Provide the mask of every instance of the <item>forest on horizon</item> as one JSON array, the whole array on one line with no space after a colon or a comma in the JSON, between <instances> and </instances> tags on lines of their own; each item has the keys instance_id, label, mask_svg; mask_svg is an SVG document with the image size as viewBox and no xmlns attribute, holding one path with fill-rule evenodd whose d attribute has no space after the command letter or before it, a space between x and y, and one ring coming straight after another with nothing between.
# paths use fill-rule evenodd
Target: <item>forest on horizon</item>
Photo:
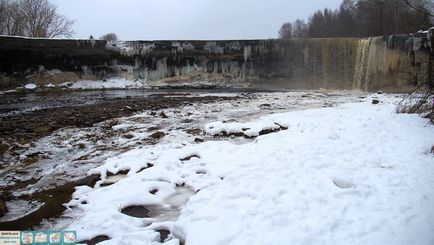
<instances>
[{"instance_id":1,"label":"forest on horizon","mask_svg":"<svg viewBox=\"0 0 434 245\"><path fill-rule=\"evenodd\" d=\"M365 37L395 34L401 34L414 33L420 30L427 30L434 25L434 2L431 0L343 0L339 8L335 10L327 9L319 10L314 13L306 20L298 19L292 22L283 23L279 31L279 37L284 39L291 38L314 38L337 37Z\"/></svg>"}]
</instances>

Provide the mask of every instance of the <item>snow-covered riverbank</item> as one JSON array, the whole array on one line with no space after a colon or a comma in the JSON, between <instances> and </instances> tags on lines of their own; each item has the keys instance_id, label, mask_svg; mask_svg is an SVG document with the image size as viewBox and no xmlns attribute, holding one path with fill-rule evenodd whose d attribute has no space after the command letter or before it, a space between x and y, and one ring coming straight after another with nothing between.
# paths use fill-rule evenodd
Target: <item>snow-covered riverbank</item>
<instances>
[{"instance_id":1,"label":"snow-covered riverbank","mask_svg":"<svg viewBox=\"0 0 434 245\"><path fill-rule=\"evenodd\" d=\"M34 147L22 155L32 155L32 151L44 153L50 157L27 167L27 171L40 176L37 183L17 191L15 195L31 193L59 181L81 177L85 174L100 174L102 178L94 187L78 186L62 218L44 222L40 229L60 229L77 230L79 241L97 237L105 241L98 244L159 244L162 234L170 233L164 244L305 244L432 244L434 239L434 156L429 152L434 143L434 127L417 115L394 114L400 95L324 92L246 93L213 95L238 97L234 100L223 100L218 102L185 104L179 107L140 113L133 116L112 120L84 129L63 129L36 142ZM195 95L174 94L165 96L206 96L202 94ZM380 101L377 105L372 103L373 99Z\"/></svg>"},{"instance_id":2,"label":"snow-covered riverbank","mask_svg":"<svg viewBox=\"0 0 434 245\"><path fill-rule=\"evenodd\" d=\"M160 240L156 229L165 229L171 232L166 244L178 244L179 239L189 244L428 244L434 243L434 156L429 152L433 143L434 128L417 115L396 115L394 110L397 99L387 95L375 95L382 102L374 105L370 96L361 102L344 104L331 108L313 109L267 115L236 125L228 123L228 128L248 128L259 130L275 123L287 125L287 130L258 137L252 141L239 144L223 140L205 142L200 144L182 143L159 144L154 147L132 150L107 160L104 165L91 171L104 174L121 170L130 170L127 177L112 185L104 187L79 187L69 205L71 209L68 214L75 218L68 229L77 230L80 239L89 239L99 235L106 235L112 239L100 244L150 244ZM125 207L137 205L149 206L162 204L181 184L198 192L191 197L181 212L179 219L159 221L158 217L136 218L119 212Z\"/></svg>"}]
</instances>

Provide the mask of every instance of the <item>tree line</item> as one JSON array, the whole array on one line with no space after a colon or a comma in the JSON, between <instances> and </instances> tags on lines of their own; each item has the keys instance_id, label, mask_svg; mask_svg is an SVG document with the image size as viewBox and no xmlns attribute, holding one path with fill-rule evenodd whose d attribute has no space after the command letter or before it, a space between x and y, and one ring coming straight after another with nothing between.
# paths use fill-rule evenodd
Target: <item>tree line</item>
<instances>
[{"instance_id":1,"label":"tree line","mask_svg":"<svg viewBox=\"0 0 434 245\"><path fill-rule=\"evenodd\" d=\"M49 38L60 37L60 36L69 37L74 33L72 29L73 21L58 13L57 7L46 0L0 0L0 34L5 35L20 36Z\"/></svg>"},{"instance_id":2,"label":"tree line","mask_svg":"<svg viewBox=\"0 0 434 245\"><path fill-rule=\"evenodd\" d=\"M74 34L72 27L75 22L58 13L57 7L47 0L0 0L0 35L20 36L45 38L70 37ZM115 33L107 33L98 39L115 42L119 39ZM92 35L90 39L93 39Z\"/></svg>"},{"instance_id":3,"label":"tree line","mask_svg":"<svg viewBox=\"0 0 434 245\"><path fill-rule=\"evenodd\" d=\"M343 0L339 8L335 10L327 9L317 11L310 16L307 21L298 19L293 22L284 23L281 27L278 33L280 38L314 38L337 37L364 37L416 32L420 30L426 30L434 25L434 2L431 0Z\"/></svg>"}]
</instances>

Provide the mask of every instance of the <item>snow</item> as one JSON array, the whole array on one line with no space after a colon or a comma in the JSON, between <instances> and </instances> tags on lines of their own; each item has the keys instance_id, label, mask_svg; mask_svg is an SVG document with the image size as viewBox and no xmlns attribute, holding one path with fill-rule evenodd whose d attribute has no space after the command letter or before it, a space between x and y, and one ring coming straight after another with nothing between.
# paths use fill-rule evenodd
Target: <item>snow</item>
<instances>
[{"instance_id":1,"label":"snow","mask_svg":"<svg viewBox=\"0 0 434 245\"><path fill-rule=\"evenodd\" d=\"M243 122L226 122L222 119L202 124L206 133L212 135L225 131L244 132L249 128L249 135L257 136L261 130L281 125L289 129L257 137L253 140L235 143L231 140L209 140L199 144L181 141L168 140L151 147L138 147L107 159L103 165L93 169L89 173L102 173L101 184L105 181L107 172L116 173L122 170L130 170L126 177L109 186L78 187L65 215L73 218L65 230L77 230L79 240L89 239L99 235L107 235L113 239L99 244L158 244L159 234L153 230L164 228L172 232L166 244L177 244L182 241L189 245L204 244L434 244L434 156L429 152L433 144L434 127L417 115L395 114L394 110L399 98L384 94L367 97L359 102L342 104L337 106L263 115ZM170 204L165 201L178 192L176 187L183 184L188 188L198 192L189 198L177 219L161 220L157 217L143 218L134 218L119 212L122 208L132 205L156 206L165 207ZM373 98L380 100L381 104L371 104ZM176 114L165 113L171 118ZM153 166L145 169L150 162Z\"/></svg>"},{"instance_id":2,"label":"snow","mask_svg":"<svg viewBox=\"0 0 434 245\"><path fill-rule=\"evenodd\" d=\"M145 87L146 83L146 81L140 80L130 80L118 78L116 79L109 79L105 81L101 80L94 81L86 80L80 80L73 83L62 84L70 88L75 89L106 89L110 88L123 89L127 88L131 89L136 88L141 88Z\"/></svg>"},{"instance_id":3,"label":"snow","mask_svg":"<svg viewBox=\"0 0 434 245\"><path fill-rule=\"evenodd\" d=\"M30 84L27 84L24 86L26 89L33 90L37 88L37 85L32 83L28 83Z\"/></svg>"},{"instance_id":4,"label":"snow","mask_svg":"<svg viewBox=\"0 0 434 245\"><path fill-rule=\"evenodd\" d=\"M358 101L360 96L366 96L362 93L346 92L294 92L272 93L223 93L219 92L209 93L168 93L163 91L159 96L172 97L183 96L187 97L216 96L224 100L208 103L200 103L184 104L177 107L162 110L142 112L130 117L120 118L106 121L88 128L68 128L59 130L47 137L42 138L33 145L23 145L23 150L20 154L22 160L26 160L26 156L39 153L44 153L42 158L36 163L31 165L13 160L14 155L8 155L5 162L10 162L10 166L1 169L0 173L4 174L4 178L0 179L0 186L13 185L19 175L19 180L40 179L36 183L14 193L28 193L47 186L61 185L66 182L81 179L88 170L103 164L105 160L138 146L152 148L153 144L180 143L188 142L193 144L196 138L201 138L206 140L214 138L201 132L194 134L187 133L186 129L199 129L211 121L221 120L228 121L249 121L262 115L284 111L333 106L333 105L351 101ZM166 136L157 142L149 141L148 135L157 130L164 132ZM229 139L235 143L245 143L249 139L239 138ZM137 96L135 91L127 90L125 95ZM14 173L20 170L19 166L25 166L26 172ZM163 112L169 118L163 118L158 115ZM271 105L265 109L260 106L266 103ZM130 139L124 138L125 133L134 137ZM225 100L229 97L236 100ZM112 130L105 130L111 127Z\"/></svg>"},{"instance_id":5,"label":"snow","mask_svg":"<svg viewBox=\"0 0 434 245\"><path fill-rule=\"evenodd\" d=\"M263 120L265 121L246 123L239 123L235 122L231 123L220 122L213 122L205 125L204 131L208 134L214 136L225 134L242 134L247 137L255 137L259 136L261 131L268 130L277 131L275 130L286 129L289 125L285 122L279 122L279 120L266 120L269 119L274 119L272 118L268 118Z\"/></svg>"},{"instance_id":6,"label":"snow","mask_svg":"<svg viewBox=\"0 0 434 245\"><path fill-rule=\"evenodd\" d=\"M17 201L12 201L6 202L7 208L8 206L8 211L4 216L0 217L0 222L3 222L17 219L18 218L23 217L37 210L42 206L43 206L43 203L36 201L32 201L28 202L20 200L15 200Z\"/></svg>"}]
</instances>

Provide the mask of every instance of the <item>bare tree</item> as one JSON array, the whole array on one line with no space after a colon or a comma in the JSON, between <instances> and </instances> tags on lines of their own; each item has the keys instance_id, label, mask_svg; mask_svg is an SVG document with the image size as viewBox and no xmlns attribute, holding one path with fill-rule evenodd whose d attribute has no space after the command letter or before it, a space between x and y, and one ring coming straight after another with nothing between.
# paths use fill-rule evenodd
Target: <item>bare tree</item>
<instances>
[{"instance_id":1,"label":"bare tree","mask_svg":"<svg viewBox=\"0 0 434 245\"><path fill-rule=\"evenodd\" d=\"M293 29L292 24L288 22L289 23L284 23L281 27L278 34L279 34L279 38L284 39L288 39L293 38Z\"/></svg>"},{"instance_id":2,"label":"bare tree","mask_svg":"<svg viewBox=\"0 0 434 245\"><path fill-rule=\"evenodd\" d=\"M434 17L434 12L433 14L434 8L434 4L432 0L402 0L404 4L405 5L422 14L425 15L432 17Z\"/></svg>"},{"instance_id":3,"label":"bare tree","mask_svg":"<svg viewBox=\"0 0 434 245\"><path fill-rule=\"evenodd\" d=\"M21 12L23 16L25 28L27 36L34 37L45 37L50 38L62 36L70 37L73 33L72 26L74 22L61 15L57 13L57 7L46 0L20 0Z\"/></svg>"},{"instance_id":4,"label":"bare tree","mask_svg":"<svg viewBox=\"0 0 434 245\"><path fill-rule=\"evenodd\" d=\"M35 37L53 38L62 36L69 37L73 34L72 27L74 22L59 14L56 6L48 2L48 0L0 0L0 11L2 17L0 17L0 30L2 34Z\"/></svg>"},{"instance_id":5,"label":"bare tree","mask_svg":"<svg viewBox=\"0 0 434 245\"><path fill-rule=\"evenodd\" d=\"M6 15L6 10L7 4L8 6L7 0L0 0L0 34L4 33L5 27L6 26L5 24L6 18L5 13Z\"/></svg>"},{"instance_id":6,"label":"bare tree","mask_svg":"<svg viewBox=\"0 0 434 245\"><path fill-rule=\"evenodd\" d=\"M23 19L22 15L20 13L20 7L18 2L14 1L10 1L6 0L6 3L3 15L4 17L4 25L2 34L8 35L19 36L24 36Z\"/></svg>"},{"instance_id":7,"label":"bare tree","mask_svg":"<svg viewBox=\"0 0 434 245\"><path fill-rule=\"evenodd\" d=\"M106 34L100 37L101 40L111 41L114 42L118 41L118 38L116 34L114 33L110 33Z\"/></svg>"},{"instance_id":8,"label":"bare tree","mask_svg":"<svg viewBox=\"0 0 434 245\"><path fill-rule=\"evenodd\" d=\"M300 19L298 19L292 24L293 26L293 36L296 38L306 38L308 35L308 25L305 23L306 22Z\"/></svg>"}]
</instances>

